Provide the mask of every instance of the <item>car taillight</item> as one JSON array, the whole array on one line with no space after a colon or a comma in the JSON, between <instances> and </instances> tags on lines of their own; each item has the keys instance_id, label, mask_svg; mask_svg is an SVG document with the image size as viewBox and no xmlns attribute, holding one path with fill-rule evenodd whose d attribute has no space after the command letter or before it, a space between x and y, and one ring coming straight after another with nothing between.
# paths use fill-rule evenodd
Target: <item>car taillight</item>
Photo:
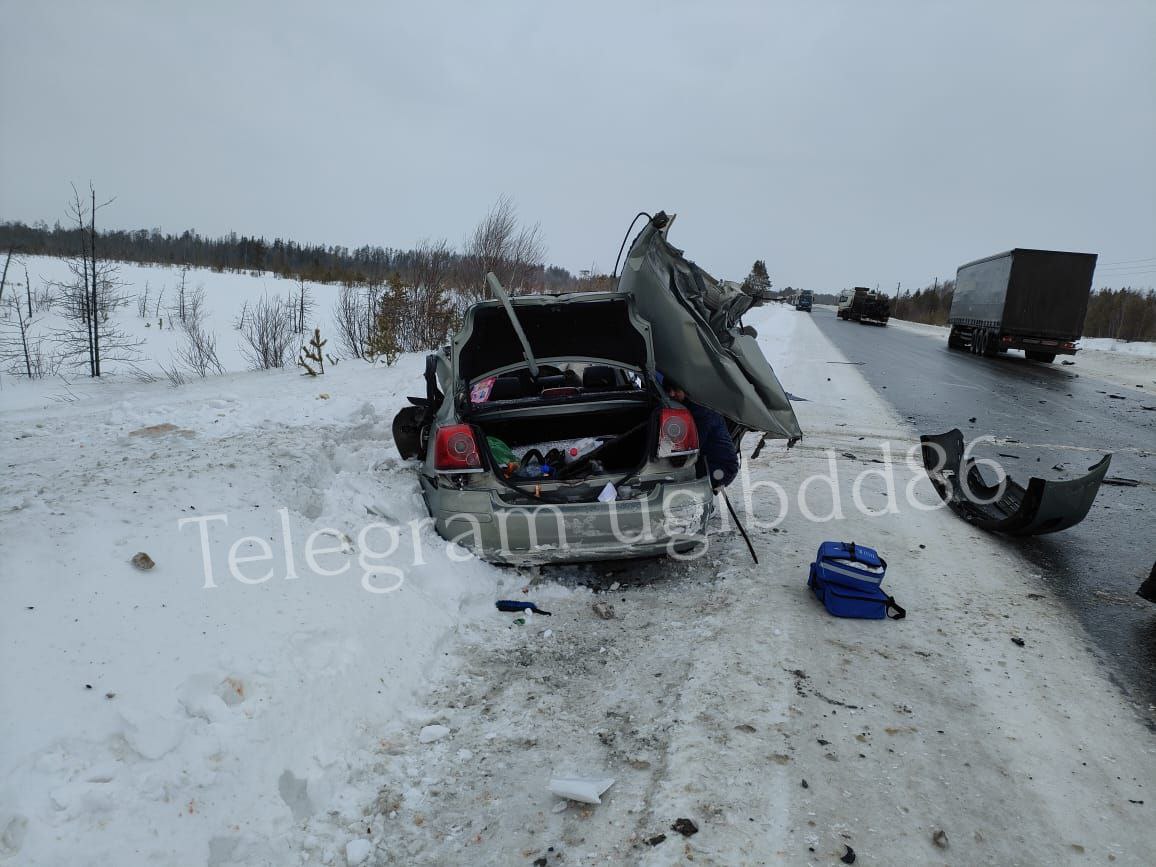
<instances>
[{"instance_id":1,"label":"car taillight","mask_svg":"<svg viewBox=\"0 0 1156 867\"><path fill-rule=\"evenodd\" d=\"M438 428L436 433L434 455L434 467L437 472L444 473L482 472L481 459L476 440L470 425L456 424Z\"/></svg>"},{"instance_id":2,"label":"car taillight","mask_svg":"<svg viewBox=\"0 0 1156 867\"><path fill-rule=\"evenodd\" d=\"M689 410L682 408L668 408L661 411L659 431L658 456L668 457L695 454L699 447L699 440L696 426Z\"/></svg>"}]
</instances>

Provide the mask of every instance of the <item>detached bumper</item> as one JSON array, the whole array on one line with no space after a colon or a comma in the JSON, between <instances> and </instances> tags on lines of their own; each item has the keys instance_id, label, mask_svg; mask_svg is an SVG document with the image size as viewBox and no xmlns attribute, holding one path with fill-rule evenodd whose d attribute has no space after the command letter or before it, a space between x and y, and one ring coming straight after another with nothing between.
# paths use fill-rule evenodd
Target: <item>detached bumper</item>
<instances>
[{"instance_id":1,"label":"detached bumper","mask_svg":"<svg viewBox=\"0 0 1156 867\"><path fill-rule=\"evenodd\" d=\"M667 482L656 486L649 494L626 500L561 504L510 505L494 491L459 491L436 488L423 475L421 484L439 535L487 561L509 564L571 563L661 556L694 548L705 538L707 523L713 511L713 494L706 478L682 483Z\"/></svg>"},{"instance_id":2,"label":"detached bumper","mask_svg":"<svg viewBox=\"0 0 1156 867\"><path fill-rule=\"evenodd\" d=\"M1111 455L1107 455L1090 468L1086 476L1066 481L1049 481L1032 476L1026 488L1007 477L1002 488L985 483L973 460L965 458L964 438L957 428L945 434L920 436L923 462L933 486L951 509L966 520L984 529L1015 535L1034 535L1060 531L1079 523L1088 514L1110 465Z\"/></svg>"}]
</instances>

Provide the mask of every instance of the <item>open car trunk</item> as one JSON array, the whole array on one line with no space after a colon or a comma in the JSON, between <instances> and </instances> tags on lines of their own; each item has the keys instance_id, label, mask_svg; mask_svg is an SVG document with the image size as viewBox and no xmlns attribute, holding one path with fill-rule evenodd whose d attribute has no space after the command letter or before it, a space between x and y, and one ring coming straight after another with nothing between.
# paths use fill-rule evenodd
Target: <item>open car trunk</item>
<instances>
[{"instance_id":1,"label":"open car trunk","mask_svg":"<svg viewBox=\"0 0 1156 867\"><path fill-rule=\"evenodd\" d=\"M620 477L635 473L648 462L655 435L652 422L656 406L655 398L641 391L568 402L532 400L507 408L496 405L471 415L470 420L484 435L491 466L498 475L517 486L556 482L562 484L606 476ZM513 453L517 466L512 470L504 466L495 454L503 445ZM533 466L549 465L546 477L539 476ZM572 449L585 453L575 457L566 455Z\"/></svg>"}]
</instances>

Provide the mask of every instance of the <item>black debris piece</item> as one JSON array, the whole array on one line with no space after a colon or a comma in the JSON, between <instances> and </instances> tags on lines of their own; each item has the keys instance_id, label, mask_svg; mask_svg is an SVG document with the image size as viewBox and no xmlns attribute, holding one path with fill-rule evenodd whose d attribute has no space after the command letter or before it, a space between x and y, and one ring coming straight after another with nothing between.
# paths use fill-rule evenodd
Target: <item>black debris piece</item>
<instances>
[{"instance_id":1,"label":"black debris piece","mask_svg":"<svg viewBox=\"0 0 1156 867\"><path fill-rule=\"evenodd\" d=\"M1102 484L1114 486L1135 487L1140 485L1140 481L1122 477L1107 477L1102 482Z\"/></svg>"},{"instance_id":2,"label":"black debris piece","mask_svg":"<svg viewBox=\"0 0 1156 867\"><path fill-rule=\"evenodd\" d=\"M698 827L690 818L679 818L672 824L671 829L685 837L690 837L698 832Z\"/></svg>"},{"instance_id":3,"label":"black debris piece","mask_svg":"<svg viewBox=\"0 0 1156 867\"><path fill-rule=\"evenodd\" d=\"M1011 641L1015 644L1020 647L1025 647L1025 642L1023 638L1016 636L1011 637Z\"/></svg>"},{"instance_id":4,"label":"black debris piece","mask_svg":"<svg viewBox=\"0 0 1156 867\"><path fill-rule=\"evenodd\" d=\"M958 516L982 529L1021 536L1056 532L1075 525L1087 517L1110 465L1111 455L1107 455L1089 469L1086 475L1068 480L1046 480L1032 476L1025 487L1007 476L1000 485L987 482L974 459L967 458L963 434L958 428L942 434L921 436L922 459L930 479L938 494Z\"/></svg>"},{"instance_id":5,"label":"black debris piece","mask_svg":"<svg viewBox=\"0 0 1156 867\"><path fill-rule=\"evenodd\" d=\"M651 837L646 840L647 844L653 847L659 845L667 839L667 835L661 833Z\"/></svg>"},{"instance_id":6,"label":"black debris piece","mask_svg":"<svg viewBox=\"0 0 1156 867\"><path fill-rule=\"evenodd\" d=\"M807 789L809 788L809 785L806 779L802 779L801 784L802 788Z\"/></svg>"},{"instance_id":7,"label":"black debris piece","mask_svg":"<svg viewBox=\"0 0 1156 867\"><path fill-rule=\"evenodd\" d=\"M846 852L841 856L840 860L846 864L851 864L855 863L857 855L851 846L845 844Z\"/></svg>"}]
</instances>

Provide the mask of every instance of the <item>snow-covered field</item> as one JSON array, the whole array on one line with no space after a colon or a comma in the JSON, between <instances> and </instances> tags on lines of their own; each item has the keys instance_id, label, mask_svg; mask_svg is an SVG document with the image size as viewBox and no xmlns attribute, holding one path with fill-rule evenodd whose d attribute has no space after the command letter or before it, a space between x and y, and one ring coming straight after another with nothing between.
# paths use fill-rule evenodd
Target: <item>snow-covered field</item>
<instances>
[{"instance_id":1,"label":"snow-covered field","mask_svg":"<svg viewBox=\"0 0 1156 867\"><path fill-rule=\"evenodd\" d=\"M15 864L341 864L834 863L851 845L864 863L983 863L1150 862L1154 739L1103 674L1069 613L1013 551L938 508L927 480L898 466L892 488L877 461L911 447L917 436L871 389L807 318L777 304L750 317L787 390L808 399L795 405L808 438L789 452L770 445L731 492L762 562L753 566L740 538L722 525L702 560L521 572L464 560L429 530L413 471L396 457L389 422L417 383L421 358L405 356L392 369L347 359L317 380L292 371L232 373L174 388L157 381L3 383L0 433L7 470L0 486L0 858ZM831 619L805 589L806 565L826 537L876 545L891 564L886 585L910 613L902 622ZM200 273L223 346L243 298L290 289L286 281ZM571 774L615 778L600 806L569 803L547 792L550 777ZM493 609L493 599L524 596L554 613L519 625ZM685 839L669 827L685 816L700 829ZM128 562L143 550L157 563L146 572ZM328 314L332 290L316 287L320 313ZM150 326L152 357L168 347Z\"/></svg>"},{"instance_id":2,"label":"snow-covered field","mask_svg":"<svg viewBox=\"0 0 1156 867\"><path fill-rule=\"evenodd\" d=\"M125 303L116 313L114 322L137 347L135 363L111 361L104 368L116 379L139 379L134 372L163 377L163 368L171 368L178 357L184 338L178 317L177 301L182 280L182 268L121 263L116 274ZM250 366L245 354L246 347L236 324L246 304L250 309L264 297L288 300L297 294L298 283L266 273L256 276L245 273L218 273L201 269L189 269L183 278L188 297L198 290L205 290L204 328L216 336L219 359L226 372L246 371ZM18 295L25 310L24 268L26 264L33 297L33 326L30 331L30 342L42 337L46 354L56 347L51 335L66 324L58 309L42 308L35 299L47 284L66 282L71 279L66 261L49 257L28 257L14 260L9 270L5 300ZM335 285L305 283L315 309L309 318L312 326L320 327L330 353L342 355L339 337L334 331L333 307L339 292ZM8 390L16 380L6 370L0 371L0 396L6 407L28 395L34 403L39 390L17 389L15 395ZM0 319L4 340L18 339L14 317L6 303ZM59 372L69 381L86 375L84 369L64 364ZM138 300L147 294L146 316L139 316ZM294 346L293 358L299 345L308 338L301 338ZM58 382L56 391L64 393Z\"/></svg>"}]
</instances>

